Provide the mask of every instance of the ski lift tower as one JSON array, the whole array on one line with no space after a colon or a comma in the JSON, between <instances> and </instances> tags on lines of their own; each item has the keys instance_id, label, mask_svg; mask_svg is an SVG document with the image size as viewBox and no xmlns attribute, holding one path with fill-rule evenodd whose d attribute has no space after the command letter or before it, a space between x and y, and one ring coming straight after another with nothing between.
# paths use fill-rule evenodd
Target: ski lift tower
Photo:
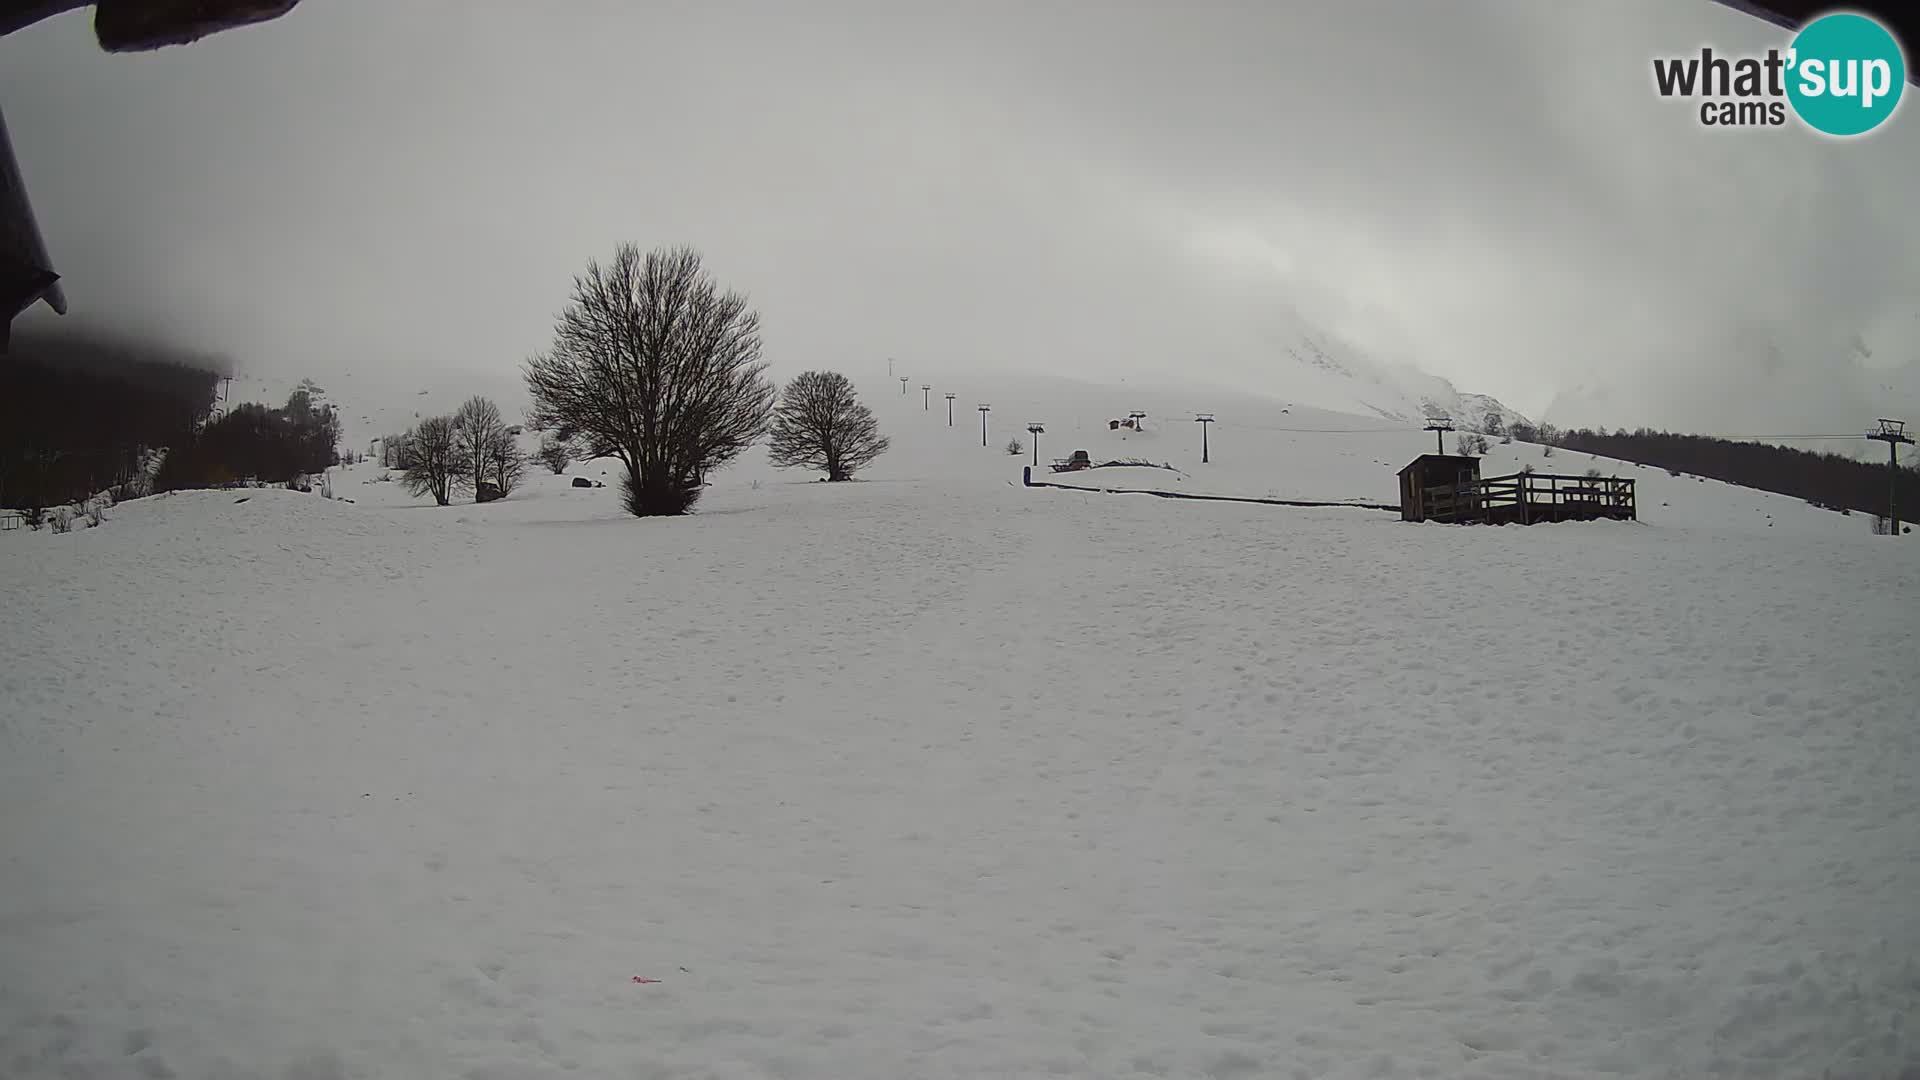
<instances>
[{"instance_id":1,"label":"ski lift tower","mask_svg":"<svg viewBox=\"0 0 1920 1080\"><path fill-rule=\"evenodd\" d=\"M1876 422L1876 430L1867 433L1867 438L1888 443L1889 449L1889 490L1887 515L1891 525L1891 534L1897 537L1901 534L1901 525L1897 510L1897 492L1899 476L1897 458L1898 446L1902 444L1913 444L1916 440L1904 434L1904 422L1880 417Z\"/></svg>"}]
</instances>

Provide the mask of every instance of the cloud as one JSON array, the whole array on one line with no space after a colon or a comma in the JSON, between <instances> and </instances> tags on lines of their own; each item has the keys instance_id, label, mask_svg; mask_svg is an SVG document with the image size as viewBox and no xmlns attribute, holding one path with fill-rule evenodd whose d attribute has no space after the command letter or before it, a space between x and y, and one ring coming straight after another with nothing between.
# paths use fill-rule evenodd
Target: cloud
<instances>
[{"instance_id":1,"label":"cloud","mask_svg":"<svg viewBox=\"0 0 1920 1080\"><path fill-rule=\"evenodd\" d=\"M1844 144L1797 129L1707 132L1689 106L1653 94L1650 59L1699 49L1762 50L1781 32L1707 1L1600 3L1101 4L718 3L638 6L595 0L550 9L500 2L328 0L269 24L146 57L106 57L91 48L83 18L61 17L0 42L0 94L79 320L156 326L293 377L342 369L507 371L543 343L573 273L620 242L697 244L723 280L754 295L779 367L879 365L890 354L934 367L1009 366L1088 375L1160 371L1268 390L1286 341L1309 332L1388 362L1409 363L1561 422L1722 430L1758 424L1859 427L1871 414L1916 409L1920 229L1909 192L1920 161L1920 122L1907 104L1885 131Z\"/></svg>"}]
</instances>

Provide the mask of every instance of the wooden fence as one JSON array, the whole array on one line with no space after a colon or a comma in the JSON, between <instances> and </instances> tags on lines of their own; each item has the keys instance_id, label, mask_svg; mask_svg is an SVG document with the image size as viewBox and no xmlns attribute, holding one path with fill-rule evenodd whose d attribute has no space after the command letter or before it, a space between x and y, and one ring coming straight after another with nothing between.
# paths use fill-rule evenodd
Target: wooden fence
<instances>
[{"instance_id":1,"label":"wooden fence","mask_svg":"<svg viewBox=\"0 0 1920 1080\"><path fill-rule=\"evenodd\" d=\"M1527 524L1558 521L1607 519L1637 520L1634 482L1631 478L1578 476L1525 472L1481 479L1476 484L1457 487L1448 485L1426 488L1423 493L1427 520L1458 523Z\"/></svg>"},{"instance_id":2,"label":"wooden fence","mask_svg":"<svg viewBox=\"0 0 1920 1080\"><path fill-rule=\"evenodd\" d=\"M1348 508L1395 512L1399 511L1399 506L1363 501L1320 501L1216 495L1146 489L1135 489L1052 483L1033 479L1031 466L1024 466L1023 471L1023 485L1029 487L1039 487L1073 491L1114 494L1138 494L1173 499L1230 502L1280 506L1315 508Z\"/></svg>"}]
</instances>

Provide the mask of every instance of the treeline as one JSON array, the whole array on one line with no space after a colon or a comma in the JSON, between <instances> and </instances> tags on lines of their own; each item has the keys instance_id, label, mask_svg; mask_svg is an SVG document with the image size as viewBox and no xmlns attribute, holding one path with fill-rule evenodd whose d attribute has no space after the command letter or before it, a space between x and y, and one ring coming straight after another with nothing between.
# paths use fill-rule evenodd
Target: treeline
<instances>
[{"instance_id":1,"label":"treeline","mask_svg":"<svg viewBox=\"0 0 1920 1080\"><path fill-rule=\"evenodd\" d=\"M0 364L0 507L29 510L80 502L103 490L125 491L142 479L140 472L154 450L178 444L210 416L220 376L211 363L126 343L80 338L15 338L10 354Z\"/></svg>"},{"instance_id":2,"label":"treeline","mask_svg":"<svg viewBox=\"0 0 1920 1080\"><path fill-rule=\"evenodd\" d=\"M1804 499L1819 506L1877 514L1886 512L1890 472L1884 462L1877 464L1830 453L1704 436L1643 429L1632 432L1577 429L1556 433L1553 442L1567 450L1616 458ZM1904 517L1920 511L1920 472L1903 466L1897 473L1897 499Z\"/></svg>"},{"instance_id":3,"label":"treeline","mask_svg":"<svg viewBox=\"0 0 1920 1080\"><path fill-rule=\"evenodd\" d=\"M245 403L215 416L217 389L224 376L219 363L146 343L72 335L17 338L0 369L0 507L30 511L83 502L104 491L119 500L171 489L214 486L248 477L275 484L322 472L339 462L340 418L311 381L303 382L280 408Z\"/></svg>"},{"instance_id":4,"label":"treeline","mask_svg":"<svg viewBox=\"0 0 1920 1080\"><path fill-rule=\"evenodd\" d=\"M331 404L316 401L309 386L303 384L280 409L246 402L181 438L169 451L155 476L156 491L214 487L248 478L278 484L321 473L341 461L337 449L341 433L340 417Z\"/></svg>"}]
</instances>

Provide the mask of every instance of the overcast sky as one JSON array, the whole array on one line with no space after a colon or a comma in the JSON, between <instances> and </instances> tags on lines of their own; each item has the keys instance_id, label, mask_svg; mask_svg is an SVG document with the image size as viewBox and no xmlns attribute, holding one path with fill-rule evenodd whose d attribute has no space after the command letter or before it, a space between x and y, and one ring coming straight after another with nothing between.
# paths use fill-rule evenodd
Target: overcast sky
<instances>
[{"instance_id":1,"label":"overcast sky","mask_svg":"<svg viewBox=\"0 0 1920 1080\"><path fill-rule=\"evenodd\" d=\"M896 356L928 367L1009 366L1095 376L1159 372L1285 394L1281 349L1304 330L1387 362L1405 362L1559 423L1654 424L1717 432L1856 430L1875 415L1920 415L1920 91L1875 135L1843 143L1798 128L1707 131L1691 106L1652 93L1652 56L1784 46L1785 32L1703 0L1283 3L1063 0L520 3L515 0L306 0L285 18L150 55L103 55L84 14L61 16L0 41L0 101L78 325L112 325L230 354L249 371L300 376L406 368L508 372L546 341L573 274L620 242L697 245L720 280L753 296L778 374L823 365L851 370Z\"/></svg>"}]
</instances>

